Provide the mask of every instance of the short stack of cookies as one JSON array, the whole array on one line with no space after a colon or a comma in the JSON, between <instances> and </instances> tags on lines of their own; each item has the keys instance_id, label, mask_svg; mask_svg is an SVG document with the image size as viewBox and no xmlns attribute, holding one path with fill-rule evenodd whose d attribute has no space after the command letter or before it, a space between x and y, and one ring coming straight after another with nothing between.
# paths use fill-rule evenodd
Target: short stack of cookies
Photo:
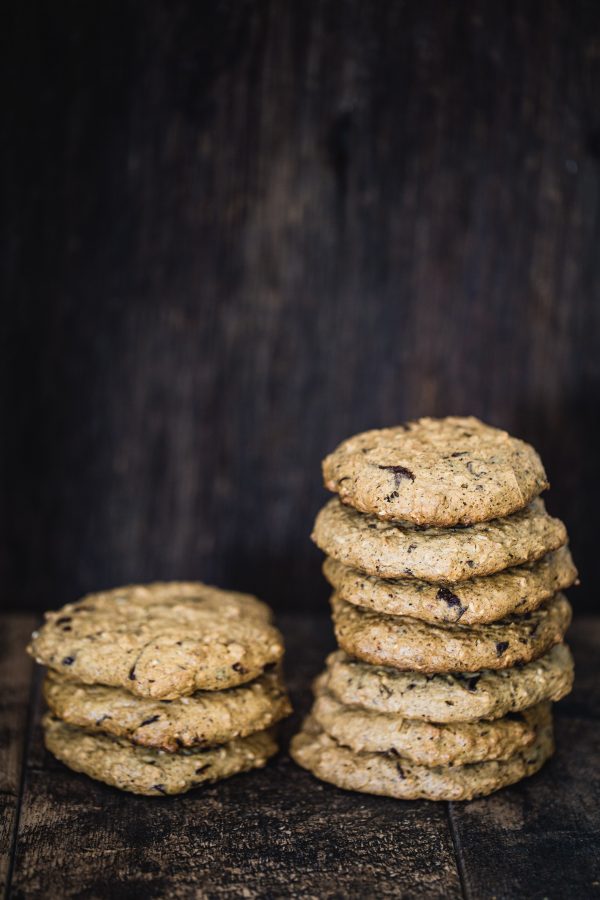
<instances>
[{"instance_id":1,"label":"short stack of cookies","mask_svg":"<svg viewBox=\"0 0 600 900\"><path fill-rule=\"evenodd\" d=\"M363 433L342 443L323 463L325 486L338 494L318 514L312 538L327 555L323 570L334 591L331 600L338 646L315 684L315 704L290 750L296 761L322 779L348 789L408 799L460 800L486 795L536 772L553 753L552 704L571 691L574 663L563 639L571 618L571 606L562 591L577 580L563 523L548 514L539 495L548 485L542 462L531 446L471 417L437 419L426 418L399 427Z\"/></svg>"},{"instance_id":2,"label":"short stack of cookies","mask_svg":"<svg viewBox=\"0 0 600 900\"><path fill-rule=\"evenodd\" d=\"M29 653L49 669L43 688L50 711L43 720L46 748L69 767L121 789L150 796L183 793L199 785L262 766L278 750L272 726L292 711L279 669L284 651L281 635L272 624L269 607L252 596L221 590L198 583L177 582L125 587L91 595L46 615L45 625L33 635Z\"/></svg>"}]
</instances>

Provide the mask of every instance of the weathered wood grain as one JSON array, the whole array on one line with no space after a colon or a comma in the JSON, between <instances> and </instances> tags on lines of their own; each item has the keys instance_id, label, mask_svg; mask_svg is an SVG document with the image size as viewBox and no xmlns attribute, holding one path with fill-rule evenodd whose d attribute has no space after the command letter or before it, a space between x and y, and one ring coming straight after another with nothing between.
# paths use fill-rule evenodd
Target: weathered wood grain
<instances>
[{"instance_id":1,"label":"weathered wood grain","mask_svg":"<svg viewBox=\"0 0 600 900\"><path fill-rule=\"evenodd\" d=\"M582 574L595 571L599 444L600 328L600 5L593 0L409 2L346 0L107 0L102 4L8 0L3 15L3 139L0 143L2 346L0 357L0 443L3 513L0 530L0 586L16 605L53 607L87 590L162 577L196 577L257 592L280 609L321 609L327 591L307 535L323 497L318 462L339 440L361 429L421 414L475 413L534 441L546 459L553 487L549 506L566 519ZM578 602L597 609L597 594L586 578Z\"/></svg>"},{"instance_id":2,"label":"weathered wood grain","mask_svg":"<svg viewBox=\"0 0 600 900\"><path fill-rule=\"evenodd\" d=\"M43 751L38 729L30 752L11 897L16 898L156 898L253 897L352 898L379 897L450 898L462 897L453 848L444 805L397 802L343 792L316 780L283 755L264 771L238 777L180 798L153 801L129 796L72 773ZM306 709L309 701L309 684L333 642L329 620L284 619L289 649L288 671L293 672L292 687L298 709ZM286 729L288 734L298 725L298 716Z\"/></svg>"},{"instance_id":3,"label":"weathered wood grain","mask_svg":"<svg viewBox=\"0 0 600 900\"><path fill-rule=\"evenodd\" d=\"M22 768L27 730L33 663L25 654L25 649L35 622L35 617L31 616L0 618L0 895L4 896L11 865L21 787Z\"/></svg>"},{"instance_id":4,"label":"weathered wood grain","mask_svg":"<svg viewBox=\"0 0 600 900\"><path fill-rule=\"evenodd\" d=\"M600 893L597 845L600 837L599 719L600 707L600 619L580 619L570 635L578 667L575 693L557 707L557 755L537 776L487 799L461 804L403 803L341 791L317 781L282 755L267 769L177 798L153 801L126 795L70 772L44 752L38 727L29 751L11 893L11 898L198 897L463 897L474 900L591 897ZM286 617L283 622L289 649L288 668L298 715L285 728L287 738L310 703L310 682L334 642L328 618Z\"/></svg>"},{"instance_id":5,"label":"weathered wood grain","mask_svg":"<svg viewBox=\"0 0 600 900\"><path fill-rule=\"evenodd\" d=\"M511 900L515 898L567 900L600 896L600 619L576 621L569 637L575 656L577 669L574 693L555 707L556 755L538 775L487 799L461 804L450 804L451 823L458 849L466 896L472 900Z\"/></svg>"}]
</instances>

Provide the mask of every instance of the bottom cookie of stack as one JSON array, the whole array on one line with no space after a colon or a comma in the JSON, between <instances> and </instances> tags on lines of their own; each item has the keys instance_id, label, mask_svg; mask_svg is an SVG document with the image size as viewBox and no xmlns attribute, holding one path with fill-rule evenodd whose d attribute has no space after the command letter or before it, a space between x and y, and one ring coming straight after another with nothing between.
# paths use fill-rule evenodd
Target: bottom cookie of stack
<instances>
[{"instance_id":1,"label":"bottom cookie of stack","mask_svg":"<svg viewBox=\"0 0 600 900\"><path fill-rule=\"evenodd\" d=\"M138 746L125 739L118 739L102 733L93 734L67 724L48 713L43 720L45 745L52 754L72 769L120 789L149 796L157 796L183 793L204 783L217 781L265 765L268 759L276 753L278 748L270 730L258 732L244 738L235 739L223 745L205 749L187 749L174 753Z\"/></svg>"}]
</instances>

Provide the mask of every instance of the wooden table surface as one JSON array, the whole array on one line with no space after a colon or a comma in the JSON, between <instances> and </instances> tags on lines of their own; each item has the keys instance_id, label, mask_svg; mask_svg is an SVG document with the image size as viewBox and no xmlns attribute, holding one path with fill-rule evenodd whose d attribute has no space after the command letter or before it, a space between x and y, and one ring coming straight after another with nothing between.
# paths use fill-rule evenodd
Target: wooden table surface
<instances>
[{"instance_id":1,"label":"wooden table surface","mask_svg":"<svg viewBox=\"0 0 600 900\"><path fill-rule=\"evenodd\" d=\"M0 875L10 898L207 898L301 897L580 898L600 896L600 619L578 618L569 634L577 665L576 691L556 708L557 754L540 774L487 799L465 803L404 802L345 792L318 781L292 763L284 752L267 768L174 798L148 799L122 793L70 771L44 751L40 733L39 675L23 652L34 619L5 616L1 624L0 703L1 762L0 803L2 810ZM297 710L304 711L309 701L309 683L333 643L330 622L324 618L286 617L280 623L288 643L288 674ZM296 716L286 727L286 739L297 724Z\"/></svg>"}]
</instances>

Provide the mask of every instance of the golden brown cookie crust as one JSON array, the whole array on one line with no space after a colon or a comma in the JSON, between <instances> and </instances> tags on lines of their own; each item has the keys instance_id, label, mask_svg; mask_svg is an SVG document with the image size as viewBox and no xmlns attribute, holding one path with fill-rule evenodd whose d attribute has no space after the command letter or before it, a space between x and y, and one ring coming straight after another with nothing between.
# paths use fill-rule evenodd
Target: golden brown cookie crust
<instances>
[{"instance_id":1,"label":"golden brown cookie crust","mask_svg":"<svg viewBox=\"0 0 600 900\"><path fill-rule=\"evenodd\" d=\"M167 753L137 746L126 740L116 739L103 734L91 734L81 729L73 727L48 714L43 721L45 746L52 754L71 769L123 790L154 797L183 793L204 783L211 783L248 770L264 766L269 758L277 752L277 746L270 731L259 732L214 748Z\"/></svg>"},{"instance_id":2,"label":"golden brown cookie crust","mask_svg":"<svg viewBox=\"0 0 600 900\"><path fill-rule=\"evenodd\" d=\"M395 427L364 432L346 440L322 462L325 486L354 508L387 519L397 519L418 524L445 526L480 522L509 515L522 508L549 486L540 457L531 446L501 430L487 425L473 417L449 417L442 419L424 418Z\"/></svg>"},{"instance_id":3,"label":"golden brown cookie crust","mask_svg":"<svg viewBox=\"0 0 600 900\"><path fill-rule=\"evenodd\" d=\"M543 655L554 645L561 642L571 620L572 610L566 597L559 593L535 611L524 616L513 616L494 624L465 626L461 625L433 625L414 618L390 616L357 607L342 600L334 594L331 599L335 634L340 647L348 654L369 663L418 672L475 672L481 669L509 668L529 662Z\"/></svg>"},{"instance_id":4,"label":"golden brown cookie crust","mask_svg":"<svg viewBox=\"0 0 600 900\"><path fill-rule=\"evenodd\" d=\"M334 498L318 513L311 538L327 554L345 565L382 578L412 578L439 583L453 583L492 574L502 570L536 560L567 543L567 534L563 522L549 516L541 499L536 499L526 508L507 517L466 527L444 528L423 528L405 523L389 522L357 512Z\"/></svg>"},{"instance_id":5,"label":"golden brown cookie crust","mask_svg":"<svg viewBox=\"0 0 600 900\"><path fill-rule=\"evenodd\" d=\"M551 708L550 703L543 703L519 713L512 713L500 719L446 724L428 722L420 719L405 719L393 714L369 711L357 706L347 706L339 702L325 687L325 680L317 680L315 687L316 698L311 714L320 727L341 745L357 752L394 752L416 764L425 766L460 765L497 759L507 759L532 744L540 727L550 722Z\"/></svg>"},{"instance_id":6,"label":"golden brown cookie crust","mask_svg":"<svg viewBox=\"0 0 600 900\"><path fill-rule=\"evenodd\" d=\"M558 644L542 657L521 667L506 669L488 669L475 673L425 674L372 665L357 660L338 650L328 657L324 681L326 688L344 705L356 705L372 711L435 722L448 723L500 718L510 713L518 712L544 701L559 701L571 691L574 677L573 658L566 644Z\"/></svg>"},{"instance_id":7,"label":"golden brown cookie crust","mask_svg":"<svg viewBox=\"0 0 600 900\"><path fill-rule=\"evenodd\" d=\"M533 611L554 594L571 586L577 579L578 574L567 546L547 554L538 561L504 570L493 575L476 578L450 585L441 585L416 579L384 579L368 575L327 557L323 565L324 575L341 598L355 605L391 615L415 617L431 623L460 624L465 625L495 622L513 613L522 614Z\"/></svg>"},{"instance_id":8,"label":"golden brown cookie crust","mask_svg":"<svg viewBox=\"0 0 600 900\"><path fill-rule=\"evenodd\" d=\"M221 690L248 682L259 676L266 666L279 662L283 655L283 642L280 634L270 623L270 612L267 606L252 596L222 590L199 583L172 582L130 586L85 596L79 603L68 604L57 612L47 613L45 625L33 635L29 650L38 662L56 671L65 678L87 684L101 684L123 688L138 696L172 700L202 690Z\"/></svg>"},{"instance_id":9,"label":"golden brown cookie crust","mask_svg":"<svg viewBox=\"0 0 600 900\"><path fill-rule=\"evenodd\" d=\"M357 753L340 745L322 730L313 719L309 718L291 742L290 754L296 762L319 778L345 789L402 799L467 800L488 795L499 789L514 783L537 772L554 751L552 726L541 728L531 746L506 760L496 760L459 766L428 767L417 765L393 753Z\"/></svg>"},{"instance_id":10,"label":"golden brown cookie crust","mask_svg":"<svg viewBox=\"0 0 600 900\"><path fill-rule=\"evenodd\" d=\"M138 745L175 752L182 748L215 746L269 728L291 712L291 706L279 673L275 672L266 673L251 683L222 691L203 691L171 701L137 697L124 689L97 685L84 685L64 679L50 671L44 681L44 696L51 711L68 724L93 732L99 732L127 739Z\"/></svg>"}]
</instances>

